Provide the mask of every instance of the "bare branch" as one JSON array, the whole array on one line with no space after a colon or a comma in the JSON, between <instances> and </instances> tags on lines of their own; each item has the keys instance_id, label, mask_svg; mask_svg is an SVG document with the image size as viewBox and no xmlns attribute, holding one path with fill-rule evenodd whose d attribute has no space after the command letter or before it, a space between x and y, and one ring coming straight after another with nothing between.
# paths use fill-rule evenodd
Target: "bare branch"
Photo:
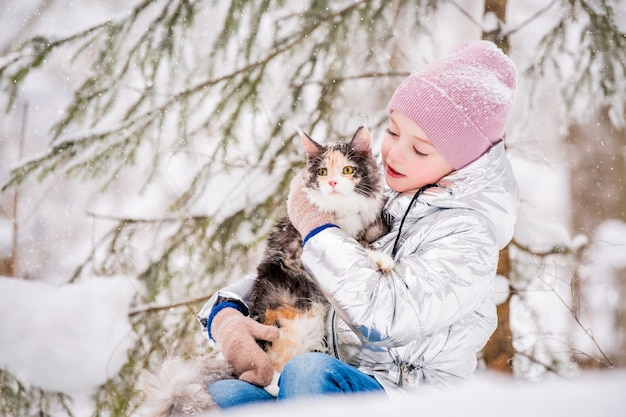
<instances>
[{"instance_id":1,"label":"bare branch","mask_svg":"<svg viewBox=\"0 0 626 417\"><path fill-rule=\"evenodd\" d=\"M526 26L531 23L549 10L554 5L560 2L560 0L552 0L552 1L540 9L521 23L515 28L509 30L505 32L502 36L504 37L508 37L513 34L521 30Z\"/></svg>"},{"instance_id":2,"label":"bare branch","mask_svg":"<svg viewBox=\"0 0 626 417\"><path fill-rule=\"evenodd\" d=\"M215 294L212 292L198 297L194 297L169 304L150 304L144 305L134 308L129 311L129 317L145 313L152 313L158 311L167 310L183 306L187 306L208 300L210 298Z\"/></svg>"}]
</instances>

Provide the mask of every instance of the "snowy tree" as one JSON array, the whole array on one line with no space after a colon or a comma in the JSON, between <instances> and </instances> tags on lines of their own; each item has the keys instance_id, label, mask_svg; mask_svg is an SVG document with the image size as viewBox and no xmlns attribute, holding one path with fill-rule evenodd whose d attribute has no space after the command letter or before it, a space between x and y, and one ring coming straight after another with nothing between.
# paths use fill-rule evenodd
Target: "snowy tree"
<instances>
[{"instance_id":1,"label":"snowy tree","mask_svg":"<svg viewBox=\"0 0 626 417\"><path fill-rule=\"evenodd\" d=\"M572 191L573 234L583 233L589 236L602 220L611 217L604 214L581 228L581 218L589 219L587 199L592 199L598 207L609 208L626 200L626 189L620 184L622 176L618 174L626 166L623 152L619 152L626 144L624 135L625 121L624 101L619 92L625 89L626 64L623 48L625 44L624 32L615 18L615 5L610 2L551 1L513 27L507 24L507 1L494 0L484 2L483 37L497 43L504 51L508 51L517 34L543 14L556 10L558 14L556 22L538 41L536 52L525 69L530 89L528 96L524 98L525 105L540 108L555 106L554 118L560 120L562 130L578 130L580 125L605 120L613 131L595 137L584 144L582 149L570 149L567 155L572 155L569 164ZM500 370L511 372L513 367L511 359L516 353L513 345L514 335L509 325L511 297L523 297L519 290L527 287L527 281L532 272L519 268L526 262L522 259L510 259L516 251L522 258L530 256L541 259L556 257L563 258L549 262L579 264L582 248L564 240L547 249L533 244L524 244L514 239L511 246L501 252L498 273L509 278L511 285L508 299L498 305L499 327L484 352L487 363ZM596 175L580 175L588 170L581 167L581 163L591 166L608 157L611 161L607 164L602 181L608 182L610 199L602 199L603 191L593 192L588 182L580 188L581 179L601 181ZM563 105L546 103L546 97L536 90L543 80L550 77L551 70L556 73L557 88ZM578 299L582 290L580 278L575 272L570 270L574 279L570 282L573 299ZM601 358L592 358L593 363L611 367L612 362L595 342L595 351ZM517 352L519 356L537 361L535 353ZM625 212L620 207L615 218L626 220ZM540 367L549 370L553 369L552 364L539 362ZM521 135L529 130L520 127L514 134ZM536 117L536 113L529 112L523 119ZM534 141L526 141L512 146L534 144ZM565 137L567 143L572 143L571 134ZM567 306L576 301L563 301ZM578 313L572 310L572 315L576 317ZM579 155L586 151L588 156ZM591 151L596 155L589 158Z\"/></svg>"},{"instance_id":2,"label":"snowy tree","mask_svg":"<svg viewBox=\"0 0 626 417\"><path fill-rule=\"evenodd\" d=\"M47 144L22 158L7 174L2 186L2 206L15 207L28 189L34 192L56 181L88 184L93 203L84 210L93 226L91 246L78 266L65 277L73 283L96 276L130 275L138 277L145 287L130 316L138 340L121 372L95 392L96 414L129 415L139 402L135 386L139 369L156 367L167 353L191 355L206 349L194 318L199 306L220 286L253 270L268 230L284 212L284 201L290 178L304 160L294 135L297 126L321 141L344 139L363 123L376 132L386 121L385 104L399 81L461 40L481 37L493 40L516 60L523 82L522 111L509 130L509 150L523 157L528 123L537 113L530 109L546 107L539 87L544 78L553 79L559 95L552 95L560 134L603 116L611 135L595 138L623 151L619 168L624 170L624 105L626 86L626 38L615 11L619 1L554 0L544 6L526 5L511 12L513 5L503 1L470 2L452 1L271 1L145 0L126 6L113 17L61 35L50 33L17 40L0 60L0 86L9 116L42 111L25 104L24 89L58 65L66 69L71 96L47 133L38 133ZM487 365L511 371L513 355L539 365L542 370L560 372L556 362L569 364L573 354L551 356L552 345L515 346L508 312L525 299L524 292L546 268L546 263L526 261L558 257L557 264L582 263L584 247L566 240L561 247L544 248L518 238L502 253L501 274L509 278L511 292L500 306L501 327L484 354ZM50 409L46 402L67 404L63 395L43 398L37 389L28 389L2 370L3 386L16 388L0 404L10 414L29 415ZM550 23L540 39L527 46L528 27L544 18ZM577 266L561 271L558 278L579 292L584 290L576 281ZM612 362L598 343L590 355L606 366ZM453 34L441 29L452 16L464 26ZM28 268L13 257L10 271L16 275ZM20 225L15 211L2 209L1 215ZM603 216L587 229L575 232L591 234ZM625 202L623 183L616 200ZM1 145L15 153L15 142Z\"/></svg>"}]
</instances>

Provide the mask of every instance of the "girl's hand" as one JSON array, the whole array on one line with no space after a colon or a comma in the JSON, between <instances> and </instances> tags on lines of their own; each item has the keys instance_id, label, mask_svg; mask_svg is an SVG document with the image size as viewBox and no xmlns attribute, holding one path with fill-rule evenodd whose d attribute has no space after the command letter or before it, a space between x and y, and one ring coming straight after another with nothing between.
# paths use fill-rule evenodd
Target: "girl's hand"
<instances>
[{"instance_id":1,"label":"girl's hand","mask_svg":"<svg viewBox=\"0 0 626 417\"><path fill-rule=\"evenodd\" d=\"M225 308L215 315L211 325L211 329L215 340L218 344L226 361L232 366L239 379L263 387L269 385L274 374L272 361L267 353L258 345L257 340L273 342L279 337L279 329L273 326L267 326L257 322L251 318L244 315L235 308Z\"/></svg>"},{"instance_id":2,"label":"girl's hand","mask_svg":"<svg viewBox=\"0 0 626 417\"><path fill-rule=\"evenodd\" d=\"M314 229L325 224L333 223L335 219L333 214L322 210L310 201L304 189L303 180L304 173L300 171L292 180L290 186L290 190L287 202L287 209L290 221L303 238L304 238Z\"/></svg>"}]
</instances>

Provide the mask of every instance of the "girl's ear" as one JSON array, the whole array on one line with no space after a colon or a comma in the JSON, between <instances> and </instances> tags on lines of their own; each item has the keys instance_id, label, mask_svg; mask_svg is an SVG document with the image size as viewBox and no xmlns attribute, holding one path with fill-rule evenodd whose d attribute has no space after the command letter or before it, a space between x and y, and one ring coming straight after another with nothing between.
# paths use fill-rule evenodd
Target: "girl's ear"
<instances>
[{"instance_id":1,"label":"girl's ear","mask_svg":"<svg viewBox=\"0 0 626 417\"><path fill-rule=\"evenodd\" d=\"M350 143L351 147L358 152L367 155L371 154L371 142L370 133L367 127L361 125L356 131Z\"/></svg>"},{"instance_id":2,"label":"girl's ear","mask_svg":"<svg viewBox=\"0 0 626 417\"><path fill-rule=\"evenodd\" d=\"M299 134L303 145L307 154L308 161L310 161L316 158L321 152L323 148L305 133L301 129L297 128Z\"/></svg>"}]
</instances>

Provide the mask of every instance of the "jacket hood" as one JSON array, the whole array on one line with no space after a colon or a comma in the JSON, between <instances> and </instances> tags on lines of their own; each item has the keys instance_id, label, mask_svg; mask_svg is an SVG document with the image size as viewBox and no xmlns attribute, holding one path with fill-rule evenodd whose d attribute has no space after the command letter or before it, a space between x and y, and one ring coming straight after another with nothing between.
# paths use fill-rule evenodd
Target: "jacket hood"
<instances>
[{"instance_id":1,"label":"jacket hood","mask_svg":"<svg viewBox=\"0 0 626 417\"><path fill-rule=\"evenodd\" d=\"M509 162L505 155L504 142L499 142L486 153L475 161L443 178L433 187L426 189L407 215L407 219L421 218L430 213L439 209L464 209L473 210L485 216L493 224L496 234L497 244L500 249L506 246L512 239L519 205L518 198L518 188ZM393 218L402 218L411 202L412 195L398 196L394 197L386 205L386 210Z\"/></svg>"}]
</instances>

